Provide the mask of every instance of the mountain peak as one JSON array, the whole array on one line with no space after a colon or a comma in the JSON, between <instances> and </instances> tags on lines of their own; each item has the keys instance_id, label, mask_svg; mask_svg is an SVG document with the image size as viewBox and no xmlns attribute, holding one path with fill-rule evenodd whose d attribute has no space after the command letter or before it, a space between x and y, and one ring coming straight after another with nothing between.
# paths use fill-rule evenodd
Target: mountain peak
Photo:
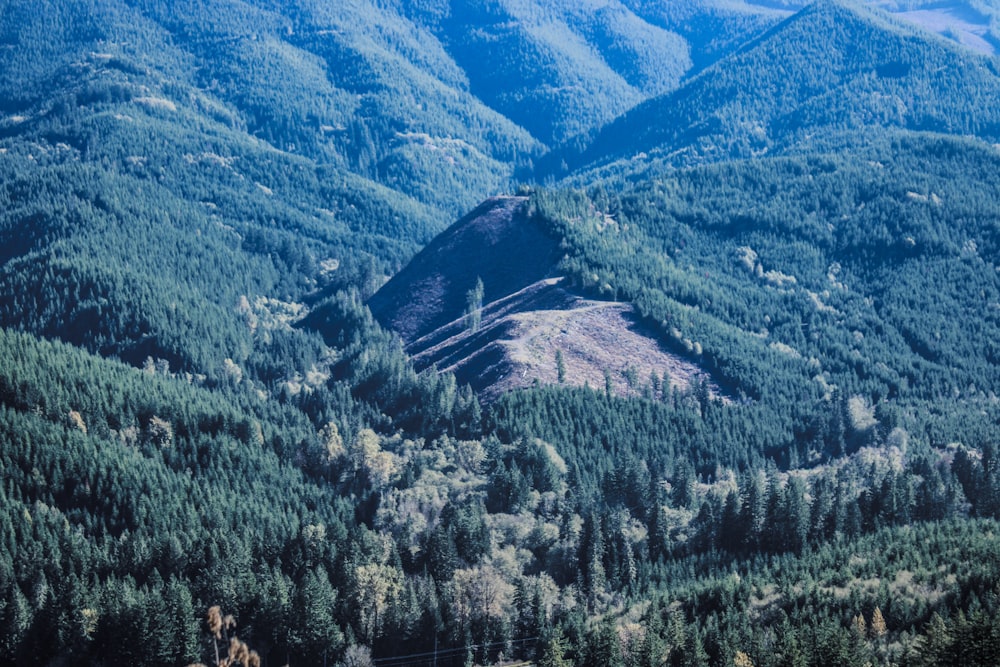
<instances>
[{"instance_id":1,"label":"mountain peak","mask_svg":"<svg viewBox=\"0 0 1000 667\"><path fill-rule=\"evenodd\" d=\"M994 62L867 8L838 0L822 0L797 13L696 76L674 92L651 99L609 124L582 150L556 152L543 161L542 173L552 173L554 165L564 162L576 169L616 163L616 168L631 169L652 157L676 165L752 157L819 146L826 140L842 141L846 132L856 141L885 130L926 131L972 135L995 142L1000 126L1000 84Z\"/></svg>"},{"instance_id":2,"label":"mountain peak","mask_svg":"<svg viewBox=\"0 0 1000 667\"><path fill-rule=\"evenodd\" d=\"M498 197L489 199L434 240L367 302L380 324L399 333L418 370L432 366L454 374L459 383L468 384L487 402L512 389L527 387L535 383L603 387L623 395L638 391L639 381L654 373L665 373L666 386L684 390L695 380L704 381L715 395L721 391L700 366L668 350L630 304L588 298L566 287L557 269L563 253L560 239L555 237L524 197Z\"/></svg>"},{"instance_id":3,"label":"mountain peak","mask_svg":"<svg viewBox=\"0 0 1000 667\"><path fill-rule=\"evenodd\" d=\"M488 199L432 241L413 260L370 299L368 304L373 314L383 325L396 331L408 343L462 316L467 306L469 293L481 279L484 288L483 301L487 303L510 295L552 274L561 256L557 239L548 234L528 212L527 197L507 196Z\"/></svg>"}]
</instances>

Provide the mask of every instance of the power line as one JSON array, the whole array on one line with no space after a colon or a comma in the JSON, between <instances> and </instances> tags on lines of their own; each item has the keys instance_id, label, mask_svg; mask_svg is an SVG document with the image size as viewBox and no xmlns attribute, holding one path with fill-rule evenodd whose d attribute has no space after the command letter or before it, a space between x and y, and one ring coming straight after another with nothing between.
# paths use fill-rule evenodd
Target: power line
<instances>
[{"instance_id":1,"label":"power line","mask_svg":"<svg viewBox=\"0 0 1000 667\"><path fill-rule=\"evenodd\" d=\"M372 662L379 667L398 667L404 665L419 665L432 664L435 660L452 658L468 652L483 649L489 650L494 647L511 646L519 646L538 641L537 637L506 641L500 641L481 644L455 647L420 653L380 658L375 658Z\"/></svg>"}]
</instances>

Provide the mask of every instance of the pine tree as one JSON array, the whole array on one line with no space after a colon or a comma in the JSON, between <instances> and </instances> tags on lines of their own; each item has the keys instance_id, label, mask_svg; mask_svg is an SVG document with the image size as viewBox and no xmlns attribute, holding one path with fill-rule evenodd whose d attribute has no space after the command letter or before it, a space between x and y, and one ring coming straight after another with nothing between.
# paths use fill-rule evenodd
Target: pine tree
<instances>
[{"instance_id":1,"label":"pine tree","mask_svg":"<svg viewBox=\"0 0 1000 667\"><path fill-rule=\"evenodd\" d=\"M708 667L710 663L709 656L705 649L703 641L701 637L696 629L690 629L688 633L687 639L684 650L684 659L683 663L684 667Z\"/></svg>"},{"instance_id":2,"label":"pine tree","mask_svg":"<svg viewBox=\"0 0 1000 667\"><path fill-rule=\"evenodd\" d=\"M586 667L620 667L623 663L619 635L613 619L609 616L605 616L601 622L591 631L587 644L587 650L585 663Z\"/></svg>"},{"instance_id":3,"label":"pine tree","mask_svg":"<svg viewBox=\"0 0 1000 667\"><path fill-rule=\"evenodd\" d=\"M796 553L800 552L807 546L810 521L810 508L806 498L805 484L800 477L791 477L786 487L784 502L785 525L787 530L784 547Z\"/></svg>"},{"instance_id":4,"label":"pine tree","mask_svg":"<svg viewBox=\"0 0 1000 667\"><path fill-rule=\"evenodd\" d=\"M339 649L344 640L343 634L337 624L333 615L336 603L336 592L331 585L325 571L318 569L306 573L299 588L294 607L294 615L296 622L292 630L290 639L293 649L309 661L321 663L323 655L331 655Z\"/></svg>"},{"instance_id":5,"label":"pine tree","mask_svg":"<svg viewBox=\"0 0 1000 667\"><path fill-rule=\"evenodd\" d=\"M744 541L743 548L752 551L756 550L761 543L761 539L765 528L767 511L767 495L763 473L751 475L743 484L741 502L740 523L744 532Z\"/></svg>"},{"instance_id":6,"label":"pine tree","mask_svg":"<svg viewBox=\"0 0 1000 667\"><path fill-rule=\"evenodd\" d=\"M474 288L468 291L466 301L466 326L469 331L474 333L478 331L481 325L484 294L484 286L481 278L477 277L476 284Z\"/></svg>"},{"instance_id":7,"label":"pine tree","mask_svg":"<svg viewBox=\"0 0 1000 667\"><path fill-rule=\"evenodd\" d=\"M670 650L665 644L663 636L664 632L662 617L659 610L654 605L648 615L643 638L639 648L638 667L663 667Z\"/></svg>"},{"instance_id":8,"label":"pine tree","mask_svg":"<svg viewBox=\"0 0 1000 667\"><path fill-rule=\"evenodd\" d=\"M585 520L583 538L581 542L581 567L588 596L588 601L591 606L595 605L598 598L604 594L607 581L604 564L605 550L605 544L602 521L598 515L590 515Z\"/></svg>"},{"instance_id":9,"label":"pine tree","mask_svg":"<svg viewBox=\"0 0 1000 667\"><path fill-rule=\"evenodd\" d=\"M650 562L655 562L666 554L667 548L668 534L663 514L663 507L666 503L666 492L659 480L653 475L649 485L647 515L648 538L647 543Z\"/></svg>"},{"instance_id":10,"label":"pine tree","mask_svg":"<svg viewBox=\"0 0 1000 667\"><path fill-rule=\"evenodd\" d=\"M429 574L438 582L445 582L450 580L459 563L458 553L455 544L453 529L440 524L431 532L427 546L427 566Z\"/></svg>"},{"instance_id":11,"label":"pine tree","mask_svg":"<svg viewBox=\"0 0 1000 667\"><path fill-rule=\"evenodd\" d=\"M916 656L916 664L931 666L951 663L949 656L953 648L953 640L952 631L949 624L936 612L933 613L924 630L923 636L917 645Z\"/></svg>"},{"instance_id":12,"label":"pine tree","mask_svg":"<svg viewBox=\"0 0 1000 667\"><path fill-rule=\"evenodd\" d=\"M568 646L561 629L557 626L546 632L540 639L537 650L537 667L571 667L572 663L565 657L568 650Z\"/></svg>"}]
</instances>

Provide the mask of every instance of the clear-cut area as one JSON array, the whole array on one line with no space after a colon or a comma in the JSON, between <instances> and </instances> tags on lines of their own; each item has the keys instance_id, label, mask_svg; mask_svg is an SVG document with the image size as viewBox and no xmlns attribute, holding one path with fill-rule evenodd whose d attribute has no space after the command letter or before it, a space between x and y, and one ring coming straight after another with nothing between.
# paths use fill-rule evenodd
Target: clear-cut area
<instances>
[{"instance_id":1,"label":"clear-cut area","mask_svg":"<svg viewBox=\"0 0 1000 667\"><path fill-rule=\"evenodd\" d=\"M469 384L484 400L493 400L506 391L540 383L607 388L621 395L688 389L694 380L705 381L714 395L719 390L699 365L670 350L652 328L642 323L630 304L590 299L567 289L558 274L559 244L531 217L526 197L503 197L488 200L434 241L368 302L373 314L384 325L399 333L418 370L432 367L455 374L457 381ZM481 300L469 299L481 279L484 290Z\"/></svg>"}]
</instances>

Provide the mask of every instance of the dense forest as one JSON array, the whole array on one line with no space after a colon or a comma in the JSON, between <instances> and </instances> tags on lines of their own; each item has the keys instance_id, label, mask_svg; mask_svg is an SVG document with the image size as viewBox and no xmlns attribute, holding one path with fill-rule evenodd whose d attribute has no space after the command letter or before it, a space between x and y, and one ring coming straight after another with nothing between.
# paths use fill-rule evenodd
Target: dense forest
<instances>
[{"instance_id":1,"label":"dense forest","mask_svg":"<svg viewBox=\"0 0 1000 667\"><path fill-rule=\"evenodd\" d=\"M994 58L903 23L900 15L941 9L918 1L876 9L831 2L734 6L710 2L383 2L90 0L78 3L8 1L0 19L0 659L18 665L583 665L996 665L1000 659L1000 298L998 66ZM627 391L566 383L541 383L485 401L448 372L416 371L398 334L379 325L365 304L418 250L479 201L503 191L519 191L527 218L559 247L558 278L581 297L628 303L663 347L711 377L679 389L666 369L625 376ZM970 25L995 44L994 7L975 3L950 8ZM470 294L470 323L485 297L481 280Z\"/></svg>"}]
</instances>

